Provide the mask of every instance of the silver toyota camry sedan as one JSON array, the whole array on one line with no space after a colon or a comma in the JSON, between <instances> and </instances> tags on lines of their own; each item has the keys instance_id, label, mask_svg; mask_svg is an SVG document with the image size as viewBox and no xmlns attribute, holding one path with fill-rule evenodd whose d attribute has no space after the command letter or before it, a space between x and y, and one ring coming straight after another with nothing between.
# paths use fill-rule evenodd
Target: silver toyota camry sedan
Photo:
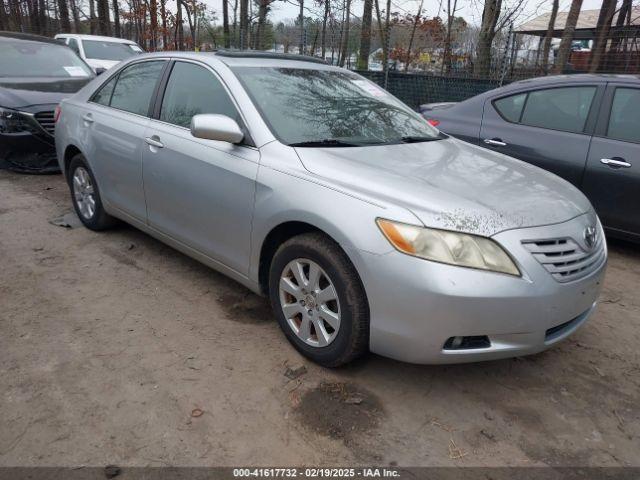
<instances>
[{"instance_id":1,"label":"silver toyota camry sedan","mask_svg":"<svg viewBox=\"0 0 640 480\"><path fill-rule=\"evenodd\" d=\"M119 218L270 298L274 313L289 342L301 353L323 366L339 366L368 351L414 363L451 363L486 360L537 353L572 334L592 315L604 275L607 253L602 227L589 201L568 182L528 164L445 136L390 94L355 73L307 58L242 52L164 53L136 56L98 77L59 107L55 129L58 160L70 187L73 204L84 225L93 230L107 229Z\"/></svg>"}]
</instances>

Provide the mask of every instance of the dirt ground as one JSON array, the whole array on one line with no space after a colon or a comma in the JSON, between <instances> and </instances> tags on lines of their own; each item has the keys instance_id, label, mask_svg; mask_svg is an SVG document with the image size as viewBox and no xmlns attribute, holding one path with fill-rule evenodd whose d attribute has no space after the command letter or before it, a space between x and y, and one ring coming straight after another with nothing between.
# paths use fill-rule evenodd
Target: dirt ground
<instances>
[{"instance_id":1,"label":"dirt ground","mask_svg":"<svg viewBox=\"0 0 640 480\"><path fill-rule=\"evenodd\" d=\"M532 466L640 466L640 246L611 241L609 266L600 306L588 325L559 346L536 356L478 364L453 366L415 366L371 355L346 368L328 371L304 360L288 344L271 315L267 302L244 288L127 225L106 233L52 225L49 221L71 210L67 188L60 176L29 176L0 171L0 466L153 465L389 465ZM288 367L306 366L307 372L293 380L284 375Z\"/></svg>"}]
</instances>

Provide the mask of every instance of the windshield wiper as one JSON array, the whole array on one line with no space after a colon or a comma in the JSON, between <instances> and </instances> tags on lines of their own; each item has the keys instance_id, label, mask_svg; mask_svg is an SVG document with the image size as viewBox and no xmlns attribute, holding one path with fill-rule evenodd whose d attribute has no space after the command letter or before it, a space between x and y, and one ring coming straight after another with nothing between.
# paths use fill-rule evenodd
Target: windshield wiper
<instances>
[{"instance_id":1,"label":"windshield wiper","mask_svg":"<svg viewBox=\"0 0 640 480\"><path fill-rule=\"evenodd\" d=\"M403 143L414 143L434 141L440 140L446 137L441 136L431 137L423 136L404 136L400 138L400 142Z\"/></svg>"},{"instance_id":2,"label":"windshield wiper","mask_svg":"<svg viewBox=\"0 0 640 480\"><path fill-rule=\"evenodd\" d=\"M305 141L288 144L288 146L295 147L352 147L361 146L357 144L336 139L323 139L319 140Z\"/></svg>"}]
</instances>

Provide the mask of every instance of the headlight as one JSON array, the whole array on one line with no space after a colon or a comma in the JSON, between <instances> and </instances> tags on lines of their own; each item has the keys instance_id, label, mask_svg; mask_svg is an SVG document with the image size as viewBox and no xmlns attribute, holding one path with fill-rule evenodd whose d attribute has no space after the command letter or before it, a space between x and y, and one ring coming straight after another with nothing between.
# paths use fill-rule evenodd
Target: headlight
<instances>
[{"instance_id":1,"label":"headlight","mask_svg":"<svg viewBox=\"0 0 640 480\"><path fill-rule=\"evenodd\" d=\"M443 230L415 226L382 219L378 219L377 224L391 244L398 250L406 254L437 262L466 267L486 270L520 276L520 272L507 253L495 242L489 238Z\"/></svg>"},{"instance_id":2,"label":"headlight","mask_svg":"<svg viewBox=\"0 0 640 480\"><path fill-rule=\"evenodd\" d=\"M16 133L33 130L27 122L25 122L24 116L19 112L15 110L0 107L0 133Z\"/></svg>"}]
</instances>

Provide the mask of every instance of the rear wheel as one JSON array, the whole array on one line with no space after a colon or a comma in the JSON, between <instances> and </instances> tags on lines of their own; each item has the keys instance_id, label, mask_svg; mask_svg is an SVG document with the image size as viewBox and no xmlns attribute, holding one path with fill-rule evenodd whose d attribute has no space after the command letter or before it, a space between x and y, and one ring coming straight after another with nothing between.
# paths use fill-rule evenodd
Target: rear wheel
<instances>
[{"instance_id":1,"label":"rear wheel","mask_svg":"<svg viewBox=\"0 0 640 480\"><path fill-rule=\"evenodd\" d=\"M312 360L324 366L333 367L347 363L367 351L369 335L369 312L365 292L357 272L342 249L332 240L320 233L309 233L292 238L283 244L277 251L271 264L269 285L270 299L279 323L287 337L297 350Z\"/></svg>"},{"instance_id":2,"label":"rear wheel","mask_svg":"<svg viewBox=\"0 0 640 480\"><path fill-rule=\"evenodd\" d=\"M85 159L82 154L77 154L70 162L68 173L68 180L71 192L72 200L76 213L81 221L87 228L97 231L107 229L113 226L117 223L116 219L107 214L103 207L98 187L92 172Z\"/></svg>"}]
</instances>

